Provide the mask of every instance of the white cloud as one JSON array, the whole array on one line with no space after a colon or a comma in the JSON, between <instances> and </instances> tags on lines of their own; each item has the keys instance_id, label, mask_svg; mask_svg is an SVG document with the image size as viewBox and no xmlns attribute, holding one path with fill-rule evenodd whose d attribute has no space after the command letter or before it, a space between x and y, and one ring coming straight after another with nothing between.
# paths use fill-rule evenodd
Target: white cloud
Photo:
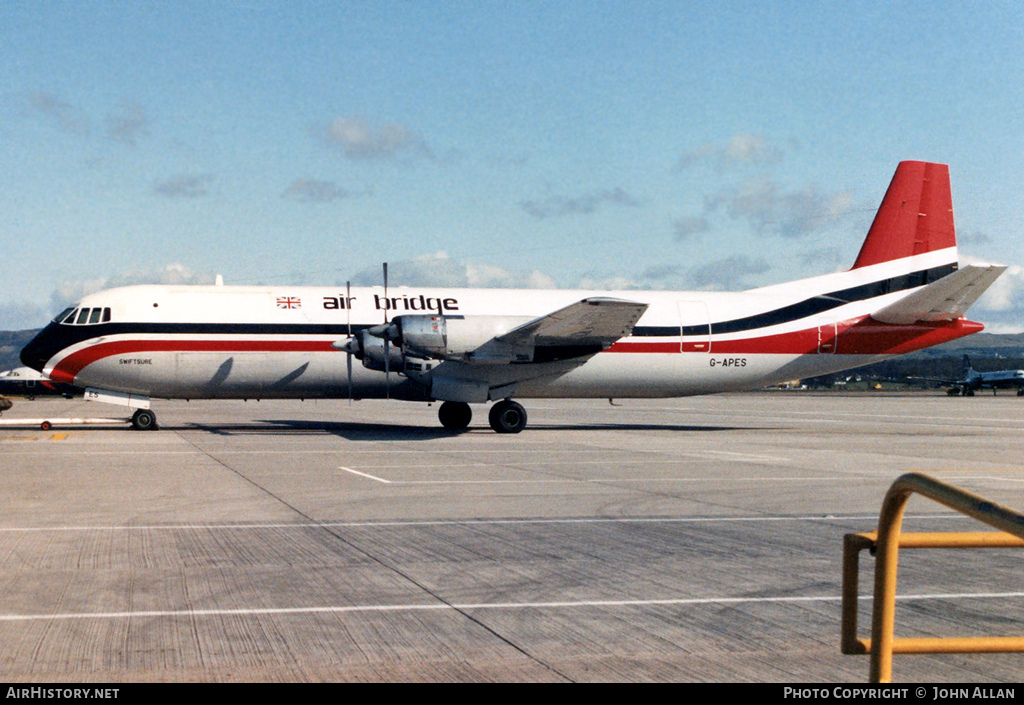
<instances>
[{"instance_id":1,"label":"white cloud","mask_svg":"<svg viewBox=\"0 0 1024 705\"><path fill-rule=\"evenodd\" d=\"M124 106L119 114L112 114L107 117L108 136L113 140L133 147L137 145L139 138L147 134L151 121L143 108L135 103Z\"/></svg>"},{"instance_id":2,"label":"white cloud","mask_svg":"<svg viewBox=\"0 0 1024 705\"><path fill-rule=\"evenodd\" d=\"M181 285L194 284L213 284L214 277L205 273L194 273L186 266L180 263L171 263L159 270L137 270L118 274L108 277L101 277L68 281L61 283L51 295L51 302L54 313L78 301L81 297L94 292L115 287L145 284Z\"/></svg>"},{"instance_id":3,"label":"white cloud","mask_svg":"<svg viewBox=\"0 0 1024 705\"><path fill-rule=\"evenodd\" d=\"M519 272L492 265L454 260L443 250L435 253L422 255L409 260L389 263L389 286L501 288L558 288L554 279L539 271ZM364 286L380 285L382 281L382 271L376 268L364 270L353 277L352 283Z\"/></svg>"},{"instance_id":4,"label":"white cloud","mask_svg":"<svg viewBox=\"0 0 1024 705\"><path fill-rule=\"evenodd\" d=\"M87 117L78 109L62 98L54 94L42 91L36 91L30 95L29 102L33 110L44 116L61 131L81 136L88 135L92 132L92 127Z\"/></svg>"},{"instance_id":5,"label":"white cloud","mask_svg":"<svg viewBox=\"0 0 1024 705\"><path fill-rule=\"evenodd\" d=\"M766 260L762 258L753 258L747 255L735 255L692 268L688 273L689 281L700 290L742 290L750 287L747 277L766 273L772 269Z\"/></svg>"},{"instance_id":6,"label":"white cloud","mask_svg":"<svg viewBox=\"0 0 1024 705\"><path fill-rule=\"evenodd\" d=\"M297 179L282 193L282 198L298 201L304 203L326 203L344 199L351 196L350 192L331 181L326 181L311 179Z\"/></svg>"},{"instance_id":7,"label":"white cloud","mask_svg":"<svg viewBox=\"0 0 1024 705\"><path fill-rule=\"evenodd\" d=\"M1024 267L1017 265L1010 265L979 299L976 305L982 310L1003 312L1013 310L1018 310L1024 308ZM961 258L966 262L969 258Z\"/></svg>"},{"instance_id":8,"label":"white cloud","mask_svg":"<svg viewBox=\"0 0 1024 705\"><path fill-rule=\"evenodd\" d=\"M1024 266L1010 265L969 310L967 316L985 324L987 333L1024 333ZM987 262L971 256L960 254L961 264L983 264Z\"/></svg>"},{"instance_id":9,"label":"white cloud","mask_svg":"<svg viewBox=\"0 0 1024 705\"><path fill-rule=\"evenodd\" d=\"M180 175L154 184L154 190L157 194L170 198L200 198L209 195L214 176L210 174L202 174L198 175Z\"/></svg>"},{"instance_id":10,"label":"white cloud","mask_svg":"<svg viewBox=\"0 0 1024 705\"><path fill-rule=\"evenodd\" d=\"M705 212L709 214L723 208L730 217L747 221L757 234L778 234L784 237L797 238L808 235L836 222L853 210L852 192L825 193L814 187L808 187L798 191L785 192L771 179L767 177L746 180L738 186L724 189L706 201Z\"/></svg>"},{"instance_id":11,"label":"white cloud","mask_svg":"<svg viewBox=\"0 0 1024 705\"><path fill-rule=\"evenodd\" d=\"M754 134L745 133L734 135L726 144L716 144L708 143L683 153L677 162L676 169L683 170L701 164L709 164L720 170L726 170L748 165L773 164L781 160L783 153L781 149L769 143L764 136Z\"/></svg>"},{"instance_id":12,"label":"white cloud","mask_svg":"<svg viewBox=\"0 0 1024 705\"><path fill-rule=\"evenodd\" d=\"M0 330L9 331L27 330L42 327L57 312L46 309L33 302L23 301L0 304Z\"/></svg>"},{"instance_id":13,"label":"white cloud","mask_svg":"<svg viewBox=\"0 0 1024 705\"><path fill-rule=\"evenodd\" d=\"M611 189L604 189L572 197L558 195L550 196L540 200L523 201L519 204L527 213L539 219L551 217L593 213L605 205L610 205L636 207L640 204L628 193L624 189L618 187Z\"/></svg>"},{"instance_id":14,"label":"white cloud","mask_svg":"<svg viewBox=\"0 0 1024 705\"><path fill-rule=\"evenodd\" d=\"M402 154L410 154L429 157L431 153L420 136L406 126L395 123L386 123L379 125L372 125L362 118L356 117L339 117L326 127L316 133L321 142L341 149L346 158L360 160L386 159Z\"/></svg>"}]
</instances>

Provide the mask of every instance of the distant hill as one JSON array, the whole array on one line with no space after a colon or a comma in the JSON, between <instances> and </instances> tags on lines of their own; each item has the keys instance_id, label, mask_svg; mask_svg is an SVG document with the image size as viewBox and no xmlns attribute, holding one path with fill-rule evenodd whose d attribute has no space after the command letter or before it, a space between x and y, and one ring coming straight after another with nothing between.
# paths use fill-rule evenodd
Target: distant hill
<instances>
[{"instance_id":1,"label":"distant hill","mask_svg":"<svg viewBox=\"0 0 1024 705\"><path fill-rule=\"evenodd\" d=\"M0 331L0 371L7 370L22 366L19 355L21 350L31 339L39 331L37 330L15 331Z\"/></svg>"}]
</instances>

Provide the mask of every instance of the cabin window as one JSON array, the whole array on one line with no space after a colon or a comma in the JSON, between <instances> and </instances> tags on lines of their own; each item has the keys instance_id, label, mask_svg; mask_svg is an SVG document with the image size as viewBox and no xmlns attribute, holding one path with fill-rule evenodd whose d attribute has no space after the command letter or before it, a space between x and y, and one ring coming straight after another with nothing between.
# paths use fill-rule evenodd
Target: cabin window
<instances>
[{"instance_id":1,"label":"cabin window","mask_svg":"<svg viewBox=\"0 0 1024 705\"><path fill-rule=\"evenodd\" d=\"M82 325L86 323L91 309L87 308L81 309L77 319L75 323L77 325Z\"/></svg>"}]
</instances>

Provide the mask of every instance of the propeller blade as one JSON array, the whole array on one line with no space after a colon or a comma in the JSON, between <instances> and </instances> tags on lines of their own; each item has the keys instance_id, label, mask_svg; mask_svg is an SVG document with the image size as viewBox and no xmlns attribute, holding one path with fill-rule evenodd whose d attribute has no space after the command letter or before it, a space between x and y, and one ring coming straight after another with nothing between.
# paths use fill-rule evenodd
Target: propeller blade
<instances>
[{"instance_id":1,"label":"propeller blade","mask_svg":"<svg viewBox=\"0 0 1024 705\"><path fill-rule=\"evenodd\" d=\"M346 303L347 335L350 337L345 346L347 353L347 383L348 399L350 406L352 401L352 377L353 373L352 358L354 351L349 347L354 344L359 345L352 337L351 330L351 288L350 281L346 281Z\"/></svg>"},{"instance_id":2,"label":"propeller blade","mask_svg":"<svg viewBox=\"0 0 1024 705\"><path fill-rule=\"evenodd\" d=\"M388 309L390 305L390 302L388 298L388 265L385 261L383 264L383 280L385 304L384 313L384 320L386 324L388 321Z\"/></svg>"},{"instance_id":3,"label":"propeller blade","mask_svg":"<svg viewBox=\"0 0 1024 705\"><path fill-rule=\"evenodd\" d=\"M352 352L350 351L346 354L347 368L347 380L348 398L349 404L351 404L353 395L352 376L353 375Z\"/></svg>"},{"instance_id":4,"label":"propeller blade","mask_svg":"<svg viewBox=\"0 0 1024 705\"><path fill-rule=\"evenodd\" d=\"M386 326L380 337L383 337L384 341L385 376L386 380L386 399L389 400L390 396L390 367L389 360L390 356L389 345ZM386 325L388 322L388 309L390 305L390 301L388 298L388 266L386 262L383 263L383 278L385 305L384 312L384 319Z\"/></svg>"},{"instance_id":5,"label":"propeller blade","mask_svg":"<svg viewBox=\"0 0 1024 705\"><path fill-rule=\"evenodd\" d=\"M384 359L386 382L386 400L389 400L390 386L390 360L389 341L386 336L384 339Z\"/></svg>"},{"instance_id":6,"label":"propeller blade","mask_svg":"<svg viewBox=\"0 0 1024 705\"><path fill-rule=\"evenodd\" d=\"M346 281L346 302L345 306L346 312L346 318L347 334L350 338L352 334L351 327L351 286L350 281Z\"/></svg>"}]
</instances>

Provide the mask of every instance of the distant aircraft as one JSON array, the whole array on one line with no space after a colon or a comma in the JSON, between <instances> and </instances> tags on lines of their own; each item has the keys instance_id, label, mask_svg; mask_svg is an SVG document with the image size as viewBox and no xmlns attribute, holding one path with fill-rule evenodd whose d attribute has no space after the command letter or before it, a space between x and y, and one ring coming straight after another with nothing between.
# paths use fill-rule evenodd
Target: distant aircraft
<instances>
[{"instance_id":1,"label":"distant aircraft","mask_svg":"<svg viewBox=\"0 0 1024 705\"><path fill-rule=\"evenodd\" d=\"M37 396L43 396L62 395L68 398L76 395L81 396L85 391L67 383L59 383L53 382L37 370L27 367L19 367L14 369L0 372L0 394L33 398Z\"/></svg>"},{"instance_id":2,"label":"distant aircraft","mask_svg":"<svg viewBox=\"0 0 1024 705\"><path fill-rule=\"evenodd\" d=\"M94 293L60 314L21 351L22 362L57 381L87 388L86 398L134 407L133 426L143 430L157 426L150 398L385 398L442 402L437 413L444 428L461 431L471 423L471 403L494 402L487 418L498 433L517 433L526 426L527 414L517 398L673 397L743 390L854 368L979 332L984 327L962 315L1006 267L998 265L958 265L948 166L922 162L900 163L852 269L741 292L602 291L388 288L386 264L382 287L352 288L193 286L134 286Z\"/></svg>"},{"instance_id":3,"label":"distant aircraft","mask_svg":"<svg viewBox=\"0 0 1024 705\"><path fill-rule=\"evenodd\" d=\"M947 393L951 396L973 396L977 390L991 388L994 395L999 388L1017 389L1017 396L1024 396L1024 369L981 372L974 370L970 362L969 357L966 353L963 357L962 378L955 380L934 380L948 386Z\"/></svg>"}]
</instances>

